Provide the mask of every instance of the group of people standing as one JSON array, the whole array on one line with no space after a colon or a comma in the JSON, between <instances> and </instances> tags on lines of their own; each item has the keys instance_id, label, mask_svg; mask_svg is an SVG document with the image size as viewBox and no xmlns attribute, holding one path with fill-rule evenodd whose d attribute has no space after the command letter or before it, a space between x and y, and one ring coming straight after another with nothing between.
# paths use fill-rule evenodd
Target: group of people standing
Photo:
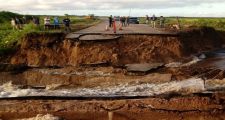
<instances>
[{"instance_id":1,"label":"group of people standing","mask_svg":"<svg viewBox=\"0 0 225 120\"><path fill-rule=\"evenodd\" d=\"M59 17L55 16L55 18L54 16L52 20L51 17L47 16L44 18L44 29L47 30L51 29L52 28L56 29L60 29L60 23L64 24L65 32L70 32L71 31L70 24L71 22L68 16L65 17L62 21L63 22L60 22Z\"/></svg>"},{"instance_id":2,"label":"group of people standing","mask_svg":"<svg viewBox=\"0 0 225 120\"><path fill-rule=\"evenodd\" d=\"M11 19L11 24L13 28L13 30L17 29L18 30L23 28L24 24L26 24L26 18L25 17L21 18L16 17Z\"/></svg>"},{"instance_id":3,"label":"group of people standing","mask_svg":"<svg viewBox=\"0 0 225 120\"><path fill-rule=\"evenodd\" d=\"M122 16L124 17L120 17L120 21L123 27L129 26L129 17L127 16L128 17Z\"/></svg>"},{"instance_id":4,"label":"group of people standing","mask_svg":"<svg viewBox=\"0 0 225 120\"><path fill-rule=\"evenodd\" d=\"M158 19L154 14L152 15L154 16L150 17L147 15L146 14L146 19L145 23L147 24L151 24L152 29L153 28L156 28L158 24L159 21L159 26L160 28L164 28L165 26L165 18L162 16L161 15ZM117 21L121 21L120 22L123 27L129 26L130 21L128 20L131 18L127 17L123 16L124 17L119 17L119 20ZM113 18L112 14L109 18L109 27L113 27L113 22L117 20L118 18L116 17Z\"/></svg>"},{"instance_id":5,"label":"group of people standing","mask_svg":"<svg viewBox=\"0 0 225 120\"><path fill-rule=\"evenodd\" d=\"M151 16L150 18L147 14L146 17L146 24L147 24L151 23L151 27L154 28L156 28L156 23L157 25L158 18L153 14L152 18ZM164 27L165 22L165 18L162 16L160 16L159 20L159 24L160 28L164 28L165 26Z\"/></svg>"},{"instance_id":6,"label":"group of people standing","mask_svg":"<svg viewBox=\"0 0 225 120\"><path fill-rule=\"evenodd\" d=\"M53 27L55 29L60 29L60 22L58 17L53 17L53 25L51 22L51 18L48 16L47 15L44 19L44 29L47 30L52 28Z\"/></svg>"},{"instance_id":7,"label":"group of people standing","mask_svg":"<svg viewBox=\"0 0 225 120\"><path fill-rule=\"evenodd\" d=\"M39 17L36 17L32 16L32 20L34 25L39 26L40 25L40 21Z\"/></svg>"},{"instance_id":8,"label":"group of people standing","mask_svg":"<svg viewBox=\"0 0 225 120\"><path fill-rule=\"evenodd\" d=\"M40 18L37 16L32 16L32 20L31 18L29 22L28 22L26 18L24 17L19 19L18 17L12 18L11 23L11 24L13 28L13 30L18 29L23 29L24 24L28 24L28 23L32 22L36 27L40 27ZM60 22L59 17L55 16L52 20L51 17L47 16L46 17L45 16L43 20L44 22L44 28L45 30L54 29L60 29ZM70 26L70 22L71 22L68 16L66 16L62 21L62 25L63 23L65 27L65 31L67 32L70 32L71 30Z\"/></svg>"},{"instance_id":9,"label":"group of people standing","mask_svg":"<svg viewBox=\"0 0 225 120\"><path fill-rule=\"evenodd\" d=\"M60 22L59 17L56 16L52 18L54 19L51 19L51 17L47 16L44 18L44 29L47 30L51 29L53 27L55 29L60 29ZM66 17L62 20L63 25L64 23L65 30L66 32L70 32L71 30L70 26L70 22L71 22L68 16ZM54 20L53 21L53 22L50 21Z\"/></svg>"},{"instance_id":10,"label":"group of people standing","mask_svg":"<svg viewBox=\"0 0 225 120\"><path fill-rule=\"evenodd\" d=\"M114 19L112 15L110 15L109 20L109 27L113 27L113 22L117 20L115 19L120 19L117 21L120 21L120 24L124 27L129 26L129 18L130 20L129 16L125 17L126 16L116 18L115 16Z\"/></svg>"}]
</instances>

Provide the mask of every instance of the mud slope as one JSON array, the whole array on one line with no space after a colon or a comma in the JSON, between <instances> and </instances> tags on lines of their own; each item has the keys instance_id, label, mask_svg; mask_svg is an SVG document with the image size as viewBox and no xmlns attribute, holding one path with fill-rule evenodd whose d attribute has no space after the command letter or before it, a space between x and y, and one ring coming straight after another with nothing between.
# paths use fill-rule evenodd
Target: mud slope
<instances>
[{"instance_id":1,"label":"mud slope","mask_svg":"<svg viewBox=\"0 0 225 120\"><path fill-rule=\"evenodd\" d=\"M219 48L222 46L222 41L215 30L210 28L203 28L199 29L193 30L183 32L173 36L169 35L122 35L117 39L97 41L99 40L87 40L89 41L72 39L74 40L67 39L63 39L63 34L50 34L52 35L44 34L30 34L26 36L23 40L20 48L16 54L12 57L11 62L13 64L26 64L30 66L34 66L38 67L45 66L65 66L70 65L75 66L88 64L92 64L107 63L113 65L133 63L163 62L168 63L184 57L194 53L197 53L201 51L207 51Z\"/></svg>"}]
</instances>

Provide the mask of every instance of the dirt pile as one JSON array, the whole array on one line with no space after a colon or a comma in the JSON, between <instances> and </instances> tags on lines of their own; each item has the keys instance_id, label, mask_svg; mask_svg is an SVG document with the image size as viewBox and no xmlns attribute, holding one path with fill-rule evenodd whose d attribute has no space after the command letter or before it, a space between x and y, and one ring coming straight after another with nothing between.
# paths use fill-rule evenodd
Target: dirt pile
<instances>
[{"instance_id":1,"label":"dirt pile","mask_svg":"<svg viewBox=\"0 0 225 120\"><path fill-rule=\"evenodd\" d=\"M30 66L34 66L38 67L45 66L65 66L70 65L75 66L89 64L99 64L104 63L112 65L121 65L135 63L163 62L168 63L182 58L191 54L196 53L203 51L208 51L213 49L222 48L222 40L218 37L217 33L214 29L206 28L201 29L188 31L180 33L174 36L168 35L121 35L119 39L101 41L89 40L88 41L82 40L73 40L63 39L63 34L53 34L49 35L47 34L43 35L33 34L27 35L23 40L20 48L16 54L12 57L11 62L13 64L26 64Z\"/></svg>"}]
</instances>

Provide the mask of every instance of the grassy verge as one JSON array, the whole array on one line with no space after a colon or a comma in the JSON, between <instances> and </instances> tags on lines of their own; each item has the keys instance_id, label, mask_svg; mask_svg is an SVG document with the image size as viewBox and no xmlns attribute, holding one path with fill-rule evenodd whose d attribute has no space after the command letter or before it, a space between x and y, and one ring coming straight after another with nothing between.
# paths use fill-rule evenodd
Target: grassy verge
<instances>
[{"instance_id":1,"label":"grassy verge","mask_svg":"<svg viewBox=\"0 0 225 120\"><path fill-rule=\"evenodd\" d=\"M212 27L216 29L216 30L225 31L225 18L179 18L180 24L182 29L191 28L195 28L204 27L202 26L207 27ZM178 24L178 22L176 18L174 17L169 17L165 18L165 25L168 29L171 25ZM140 21L141 23L145 23L145 18L141 18ZM159 26L159 19L157 22Z\"/></svg>"}]
</instances>

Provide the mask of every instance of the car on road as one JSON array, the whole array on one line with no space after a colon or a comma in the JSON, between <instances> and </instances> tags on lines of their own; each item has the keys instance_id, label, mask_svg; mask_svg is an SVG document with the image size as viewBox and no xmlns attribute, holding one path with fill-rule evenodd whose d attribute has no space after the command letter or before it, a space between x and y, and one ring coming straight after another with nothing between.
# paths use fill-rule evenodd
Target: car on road
<instances>
[{"instance_id":1,"label":"car on road","mask_svg":"<svg viewBox=\"0 0 225 120\"><path fill-rule=\"evenodd\" d=\"M130 17L129 19L129 23L132 24L139 24L139 18L137 17Z\"/></svg>"}]
</instances>

